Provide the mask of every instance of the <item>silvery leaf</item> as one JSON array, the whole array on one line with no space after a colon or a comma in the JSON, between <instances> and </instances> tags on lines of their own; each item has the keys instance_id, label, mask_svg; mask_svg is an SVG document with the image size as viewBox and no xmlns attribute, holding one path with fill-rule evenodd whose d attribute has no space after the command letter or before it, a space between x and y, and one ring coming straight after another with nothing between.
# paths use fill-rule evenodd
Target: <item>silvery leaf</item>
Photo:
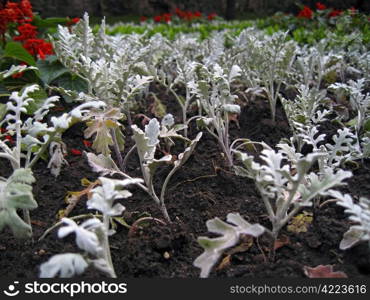
<instances>
[{"instance_id":1,"label":"silvery leaf","mask_svg":"<svg viewBox=\"0 0 370 300\"><path fill-rule=\"evenodd\" d=\"M208 276L212 268L221 256L224 250L233 246L238 243L241 234L245 234L257 237L264 233L265 228L258 224L251 224L244 220L239 214L229 213L227 217L228 222L235 225L231 225L217 218L212 219L207 221L207 227L210 232L220 234L221 237L212 238L204 237L199 237L198 242L203 249L204 247L204 252L198 257L196 259L193 264L197 267L201 269L200 277L204 278Z\"/></svg>"},{"instance_id":2,"label":"silvery leaf","mask_svg":"<svg viewBox=\"0 0 370 300\"><path fill-rule=\"evenodd\" d=\"M56 277L65 278L70 278L76 275L82 274L88 266L88 265L84 258L79 254L70 253L61 254L55 255L48 260L47 262L43 263L40 267L40 278L52 278Z\"/></svg>"}]
</instances>

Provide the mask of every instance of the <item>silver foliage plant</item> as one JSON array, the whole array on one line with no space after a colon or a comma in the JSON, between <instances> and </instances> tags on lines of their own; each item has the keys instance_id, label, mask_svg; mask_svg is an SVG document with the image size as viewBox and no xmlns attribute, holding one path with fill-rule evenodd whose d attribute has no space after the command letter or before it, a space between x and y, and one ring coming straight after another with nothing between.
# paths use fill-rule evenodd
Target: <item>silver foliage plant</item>
<instances>
[{"instance_id":1,"label":"silver foliage plant","mask_svg":"<svg viewBox=\"0 0 370 300\"><path fill-rule=\"evenodd\" d=\"M85 252L82 254L68 253L55 255L40 266L40 277L45 278L60 277L67 278L82 274L88 266L92 266L115 279L116 275L111 255L109 240L109 236L115 233L110 228L110 223L112 217L121 215L125 208L122 204L115 202L120 199L125 199L133 195L125 188L129 185L141 183L143 179L127 179L121 180L99 177L100 185L91 190L91 196L87 203L87 208L101 212L103 219L103 223L97 218L91 218L78 225L74 220L67 218L63 218L62 221L66 226L60 228L58 232L58 237L63 238L73 233L75 234L76 245Z\"/></svg>"},{"instance_id":2,"label":"silver foliage plant","mask_svg":"<svg viewBox=\"0 0 370 300\"><path fill-rule=\"evenodd\" d=\"M89 24L89 17L86 12L83 19L70 32L67 27L59 26L57 35L53 42L54 49L59 60L70 70L88 82L88 94L81 93L75 96L80 100L89 101L92 99L105 101L109 108L113 106L120 107L125 110L129 110L129 102L133 100L134 96L148 84L152 78L148 76L142 76L135 72L135 69L140 67L139 62L143 61L143 56L147 54L149 47L143 47L139 42L139 47L134 45L138 42L135 36L119 37L114 37L110 36L105 33L105 21L103 20L98 33L94 34Z\"/></svg>"},{"instance_id":3,"label":"silver foliage plant","mask_svg":"<svg viewBox=\"0 0 370 300\"><path fill-rule=\"evenodd\" d=\"M68 27L59 26L57 35L53 42L55 53L62 64L72 72L86 81L88 88L87 93L82 92L78 93L57 88L59 92L71 96L76 100L87 102L94 101L103 101L106 105L106 110L100 114L95 113L92 117L96 121L88 123L89 127L84 135L89 136L95 135L93 146L95 150L106 155L110 153L109 146L113 146L117 156L121 156L120 152L124 146L123 134L119 122L126 116L131 126L130 108L135 104L135 97L145 89L152 80L152 76L144 76L145 71L142 65L144 58L150 50L149 46L145 47L136 36L116 37L109 36L105 32L105 21L103 20L98 33L94 34L89 24L89 15L85 13L84 18L70 31Z\"/></svg>"},{"instance_id":4,"label":"silver foliage plant","mask_svg":"<svg viewBox=\"0 0 370 300\"><path fill-rule=\"evenodd\" d=\"M271 234L274 240L276 240L281 229L284 226L304 207L311 206L315 198L319 196L328 196L331 189L344 184L344 180L350 177L352 173L348 171L344 171L340 169L336 172L329 168L325 169L324 173L318 174L310 170L312 166L323 154L317 153L312 153L304 156L293 149L286 144L278 144L279 151L272 150L268 145L263 144L264 148L260 157L265 164L257 163L253 157L236 149L235 153L243 164L243 167L238 167L236 170L239 175L245 176L253 179L265 205L272 227Z\"/></svg>"},{"instance_id":5,"label":"silver foliage plant","mask_svg":"<svg viewBox=\"0 0 370 300\"><path fill-rule=\"evenodd\" d=\"M288 83L289 75L292 71L292 66L296 56L297 46L295 42L287 40L287 33L280 32L274 33L271 37L261 32L246 29L241 35L240 41L244 42L244 52L238 57L239 65L243 72L243 75L249 83L249 88L262 91L268 100L270 105L271 119L275 122L276 110L276 105L280 95L280 89L283 83Z\"/></svg>"},{"instance_id":6,"label":"silver foliage plant","mask_svg":"<svg viewBox=\"0 0 370 300\"><path fill-rule=\"evenodd\" d=\"M365 241L369 242L369 248L370 246L370 200L364 197L360 197L358 205L357 203L356 205L352 198L349 194L343 194L337 191L331 191L331 195L337 200L337 204L345 208L345 213L350 214L349 220L355 224L350 226L349 230L345 233L342 240L340 244L340 249L344 250L348 249L361 242Z\"/></svg>"},{"instance_id":7,"label":"silver foliage plant","mask_svg":"<svg viewBox=\"0 0 370 300\"><path fill-rule=\"evenodd\" d=\"M198 125L205 128L210 134L216 138L227 160L229 166L233 166L233 161L230 146L229 129L230 115L235 114L240 115L241 109L239 105L235 103L237 96L232 94L231 85L234 80L240 76L241 70L239 66L234 65L228 70L224 70L220 65L216 64L212 67L208 68L205 66L197 63L195 67L197 72L196 80L188 83L191 88L191 93L195 95L199 100L201 107L205 112L205 116L196 116Z\"/></svg>"},{"instance_id":8,"label":"silver foliage plant","mask_svg":"<svg viewBox=\"0 0 370 300\"><path fill-rule=\"evenodd\" d=\"M227 222L237 225L244 224L243 228L235 227L218 219L214 219L207 222L207 226L210 232L221 234L221 237L212 239L202 237L198 239L199 244L205 249L204 253L194 261L194 265L201 268L201 277L207 277L212 267L222 254L224 250L236 244L239 240L240 234L247 234L257 237L266 231L272 238L270 253L272 260L274 255L274 245L282 228L305 207L312 206L314 199L319 196L331 196L333 188L344 184L344 180L352 176L351 172L340 170L334 172L330 169L326 169L326 173L318 175L314 172L309 172L312 166L322 154L314 153L304 156L293 149L287 144L278 144L279 151L274 150L262 142L263 148L260 158L264 163L255 162L254 157L238 150L233 150L236 156L243 163L243 167L235 166L236 173L254 180L264 203L270 221L272 225L272 229L265 228L258 224L251 225L238 215L228 214Z\"/></svg>"},{"instance_id":9,"label":"silver foliage plant","mask_svg":"<svg viewBox=\"0 0 370 300\"><path fill-rule=\"evenodd\" d=\"M167 222L171 222L165 203L165 195L170 179L187 161L193 152L202 135L201 131L193 140L189 140L176 132L185 128L182 125L178 126L174 124L172 115L168 115L163 118L161 125L156 118L151 119L145 127L144 131L137 127L136 125L132 125L133 134L133 138L135 142L135 146L129 151L130 155L136 148L140 162L140 166L144 184L138 182L137 186L143 190L155 201ZM127 179L132 179L128 174L119 169L117 165L110 156L98 155L91 153L87 153L88 161L93 170L103 175L108 175L118 174ZM173 145L175 139L180 139L186 142L187 146L182 153L177 156L177 158L170 154L165 155L159 159L155 158L155 154L159 146L161 138L167 145ZM159 197L154 187L154 177L158 168L165 165L174 165L164 181L161 190Z\"/></svg>"},{"instance_id":10,"label":"silver foliage plant","mask_svg":"<svg viewBox=\"0 0 370 300\"><path fill-rule=\"evenodd\" d=\"M14 142L4 141L0 140L0 157L7 159L10 163L14 173L7 179L1 177L0 202L0 214L2 215L0 229L1 231L5 226L9 226L17 238L28 238L32 235L32 231L29 210L37 207L37 204L33 197L31 184L35 182L32 171L33 167L36 163L49 148L50 154L50 160L48 166L51 170L52 174L58 175L62 166L66 162L63 157L61 134L75 122L81 121L91 109L98 109L106 105L102 102L92 101L92 102L78 106L71 111L58 117L52 117L49 125L43 122L44 118L59 99L59 97L55 96L45 99L42 105L31 115L24 120L23 115L26 114L31 103L35 102L33 95L40 87L37 85L31 85L25 87L21 92L12 92L6 105L5 115L4 119L0 122L0 127L5 126L8 135L12 136ZM17 209L23 209L23 220L17 215Z\"/></svg>"}]
</instances>

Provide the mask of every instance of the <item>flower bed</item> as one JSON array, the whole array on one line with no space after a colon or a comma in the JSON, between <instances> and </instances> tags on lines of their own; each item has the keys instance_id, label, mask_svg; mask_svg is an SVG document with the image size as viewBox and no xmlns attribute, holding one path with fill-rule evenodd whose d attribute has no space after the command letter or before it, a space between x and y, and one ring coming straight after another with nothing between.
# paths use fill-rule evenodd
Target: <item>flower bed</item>
<instances>
[{"instance_id":1,"label":"flower bed","mask_svg":"<svg viewBox=\"0 0 370 300\"><path fill-rule=\"evenodd\" d=\"M257 25L236 32L231 28L209 33L205 40L195 33L174 35L172 40L162 35L108 35L104 20L97 31L91 29L87 13L83 19L61 25L47 46L27 47L37 36L36 26L29 23L18 25L14 39L23 43L6 42L3 58L10 60L0 78L5 89L1 112L0 192L1 272L16 277L71 277L75 276L100 277L256 277L369 277L369 170L369 52L366 43L366 29L356 30L344 36L334 34L309 45L301 45L292 32L260 30ZM303 8L297 22L312 21L307 7ZM320 3L316 14L331 14ZM14 60L27 65L9 65Z\"/></svg>"}]
</instances>

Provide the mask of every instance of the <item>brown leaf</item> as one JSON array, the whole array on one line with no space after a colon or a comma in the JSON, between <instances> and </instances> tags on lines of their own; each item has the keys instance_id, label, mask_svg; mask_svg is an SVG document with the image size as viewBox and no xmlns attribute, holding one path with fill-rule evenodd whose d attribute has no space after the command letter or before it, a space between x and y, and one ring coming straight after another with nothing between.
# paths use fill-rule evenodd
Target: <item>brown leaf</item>
<instances>
[{"instance_id":1,"label":"brown leaf","mask_svg":"<svg viewBox=\"0 0 370 300\"><path fill-rule=\"evenodd\" d=\"M274 248L274 250L276 250L286 245L289 245L290 244L290 240L289 237L284 235L285 236L283 236L275 241Z\"/></svg>"},{"instance_id":2,"label":"brown leaf","mask_svg":"<svg viewBox=\"0 0 370 300\"><path fill-rule=\"evenodd\" d=\"M231 122L235 122L236 125L239 130L240 128L239 119L239 115L237 114L233 114L229 113L228 115L230 123Z\"/></svg>"},{"instance_id":3,"label":"brown leaf","mask_svg":"<svg viewBox=\"0 0 370 300\"><path fill-rule=\"evenodd\" d=\"M228 255L224 257L221 262L216 269L217 270L222 270L230 266L231 262L231 255Z\"/></svg>"},{"instance_id":4,"label":"brown leaf","mask_svg":"<svg viewBox=\"0 0 370 300\"><path fill-rule=\"evenodd\" d=\"M333 267L332 265L328 265L324 266L325 265L319 265L319 266L311 268L312 267L304 266L303 268L305 275L310 278L347 278L348 276L343 272L339 271L333 272Z\"/></svg>"},{"instance_id":5,"label":"brown leaf","mask_svg":"<svg viewBox=\"0 0 370 300\"><path fill-rule=\"evenodd\" d=\"M46 223L38 220L31 220L31 224L34 225L42 227L45 227L46 225Z\"/></svg>"},{"instance_id":6,"label":"brown leaf","mask_svg":"<svg viewBox=\"0 0 370 300\"><path fill-rule=\"evenodd\" d=\"M241 237L241 244L231 249L226 252L227 254L232 255L238 253L242 253L247 251L252 247L253 243L253 237L249 235L245 235Z\"/></svg>"}]
</instances>

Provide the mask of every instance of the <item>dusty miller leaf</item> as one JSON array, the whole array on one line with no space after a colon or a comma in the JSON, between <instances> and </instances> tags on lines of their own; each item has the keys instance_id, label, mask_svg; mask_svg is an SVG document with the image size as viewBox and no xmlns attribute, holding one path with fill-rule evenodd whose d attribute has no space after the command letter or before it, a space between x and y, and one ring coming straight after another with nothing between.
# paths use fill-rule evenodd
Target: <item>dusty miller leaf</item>
<instances>
[{"instance_id":1,"label":"dusty miller leaf","mask_svg":"<svg viewBox=\"0 0 370 300\"><path fill-rule=\"evenodd\" d=\"M260 236L266 230L260 224L251 224L246 221L237 213L229 213L227 216L227 223L217 218L212 219L207 221L207 227L210 232L222 235L221 237L213 238L203 237L199 237L198 242L205 251L198 257L196 259L193 264L197 267L201 269L200 277L204 278L208 276L212 268L221 256L224 250L233 246L238 243L241 235L244 234L256 237Z\"/></svg>"}]
</instances>

